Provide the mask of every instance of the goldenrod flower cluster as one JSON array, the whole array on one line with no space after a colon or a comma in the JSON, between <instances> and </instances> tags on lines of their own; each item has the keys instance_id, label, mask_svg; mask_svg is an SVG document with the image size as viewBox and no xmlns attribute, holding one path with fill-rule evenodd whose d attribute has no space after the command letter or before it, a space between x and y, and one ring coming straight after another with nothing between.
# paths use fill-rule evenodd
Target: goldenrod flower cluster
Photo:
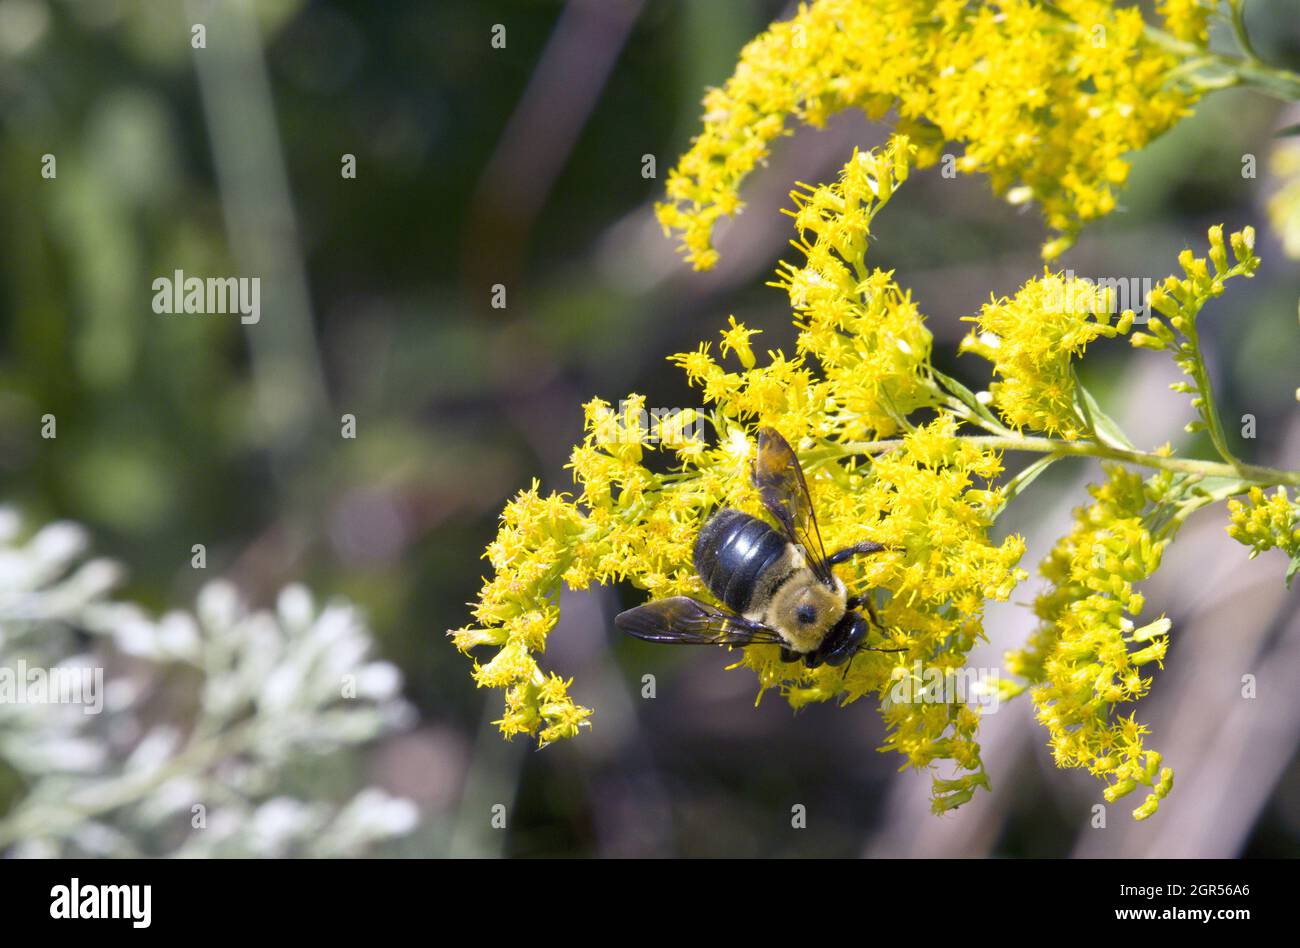
<instances>
[{"instance_id":1,"label":"goldenrod flower cluster","mask_svg":"<svg viewBox=\"0 0 1300 948\"><path fill-rule=\"evenodd\" d=\"M576 735L591 711L575 704L567 694L568 683L552 674L543 674L532 653L543 649L546 637L558 618L559 581L571 567L571 544L582 527L582 516L560 495L540 496L538 483L521 492L503 510L500 532L485 553L496 574L485 584L473 613L480 626L450 632L456 646L463 651L488 644L499 649L487 664L474 664L474 679L479 686L505 689L505 715L498 723L504 734L526 733L537 735L541 744Z\"/></svg>"},{"instance_id":2,"label":"goldenrod flower cluster","mask_svg":"<svg viewBox=\"0 0 1300 948\"><path fill-rule=\"evenodd\" d=\"M835 184L793 192L796 209L791 212L799 238L794 244L804 257L803 264L781 263L774 284L788 293L798 332L795 358L771 352L769 364L758 371L747 339L752 332L732 323L723 333L722 354L733 349L746 372L730 373L711 357L707 346L671 357L702 390L703 398L727 416L771 424L791 440L808 436L849 440L896 434L908 414L935 401L929 366L932 337L911 297L884 271L867 269L863 262L873 217L907 176L912 147L905 137L897 137L879 152L855 152ZM811 356L820 371L813 374Z\"/></svg>"},{"instance_id":3,"label":"goldenrod flower cluster","mask_svg":"<svg viewBox=\"0 0 1300 948\"><path fill-rule=\"evenodd\" d=\"M746 648L741 664L756 671L761 691L778 688L793 707L837 698L846 704L868 695L878 696L889 732L883 748L903 754L908 765L920 769L947 760L954 774L933 776L935 810L951 809L968 799L976 786L987 786L976 739L980 713L963 702L890 701L891 687L920 660L926 667L955 672L964 666L967 652L983 637L982 616L985 601L1006 599L1025 573L1016 567L1025 549L1019 535L995 543L987 534L1003 498L990 483L1002 469L999 458L956 436L956 421L944 413L934 421L903 436L901 446L869 463L819 466L811 486L828 548L849 545L867 535L894 550L839 570L852 592L878 591L881 599L880 616L891 637L882 646L907 649L902 653L861 652L846 669L823 666L814 670L781 662L776 646ZM755 510L752 500L742 506Z\"/></svg>"},{"instance_id":4,"label":"goldenrod flower cluster","mask_svg":"<svg viewBox=\"0 0 1300 948\"><path fill-rule=\"evenodd\" d=\"M774 285L787 291L798 330L798 353L815 357L825 378L821 394L830 399L819 435L849 439L890 435L898 430L901 419L933 399L934 390L928 376L932 337L912 299L885 271L867 269L864 264L872 218L907 177L914 148L905 136L896 136L879 152L855 152L836 184L793 192L796 210L792 212L799 238L794 244L804 257L802 265L781 263Z\"/></svg>"},{"instance_id":5,"label":"goldenrod flower cluster","mask_svg":"<svg viewBox=\"0 0 1300 948\"><path fill-rule=\"evenodd\" d=\"M830 550L871 538L892 550L839 569L852 593L876 592L893 653L861 652L847 669L782 663L776 646L747 647L739 662L757 673L759 693L775 688L795 707L836 698L847 703L869 694L885 698L899 668L915 660L957 670L979 637L985 601L1006 599L1025 574L1016 566L1025 548L1018 535L994 542L987 533L1004 500L992 481L1003 471L999 456L956 436L957 420L942 410L928 424L915 428L904 417L917 408L939 405L928 371L930 336L913 302L885 273L867 270L863 261L872 217L907 173L908 143L900 139L878 153L857 153L834 185L794 194L804 265L783 265L778 278L791 297L799 339L794 356L772 350L762 364L751 348L752 331L732 318L723 331L718 360L707 345L672 357L701 392L712 434L651 438L640 423L646 399L633 394L616 409L600 399L586 405L586 434L569 462L579 489L576 497L522 492L505 510L500 535L487 552L497 575L486 583L474 613L480 627L452 632L458 647L494 646L497 655L474 669L479 685L508 689L503 732L537 734L545 741L574 734L586 722L588 711L573 704L560 680L542 674L535 660L557 618L558 588L627 580L656 598L682 594L709 598L691 563L695 536L712 513L724 505L764 515L750 476L758 425L774 425L800 450L825 543ZM935 808L958 806L986 782L976 740L979 712L963 703L884 702L889 748L902 754L913 768L935 768ZM898 448L869 462L837 448L847 440L888 434L905 430Z\"/></svg>"},{"instance_id":6,"label":"goldenrod flower cluster","mask_svg":"<svg viewBox=\"0 0 1300 948\"><path fill-rule=\"evenodd\" d=\"M1160 0L1156 7L1167 31L1178 39L1204 46L1208 43L1209 22L1218 5L1217 0Z\"/></svg>"},{"instance_id":7,"label":"goldenrod flower cluster","mask_svg":"<svg viewBox=\"0 0 1300 948\"><path fill-rule=\"evenodd\" d=\"M1227 457L1228 452L1221 426L1212 409L1213 404L1209 380L1201 353L1196 323L1198 315L1208 301L1223 294L1227 281L1238 276L1253 277L1261 261L1254 253L1255 233L1251 226L1231 234L1226 244L1221 225L1215 225L1208 230L1210 246L1208 258L1195 256L1190 249L1185 249L1178 258L1185 275L1182 279L1172 274L1148 294L1148 306L1168 319L1168 325L1157 315L1151 316L1144 332L1134 332L1129 339L1135 347L1168 351L1191 382L1173 384L1173 389L1193 394L1192 404L1201 417L1185 427L1190 432L1208 430L1218 449ZM1235 262L1228 262L1228 244Z\"/></svg>"},{"instance_id":8,"label":"goldenrod flower cluster","mask_svg":"<svg viewBox=\"0 0 1300 948\"><path fill-rule=\"evenodd\" d=\"M947 142L962 146L955 170L988 175L995 191L1018 203L1038 201L1049 227L1059 234L1042 249L1049 260L1067 248L1082 225L1111 211L1129 170L1125 155L1144 146L1187 114L1196 96L1169 78L1179 59L1146 39L1140 10L1103 0L1064 0L1052 5L1027 0L816 0L746 45L732 78L704 98L703 129L667 180L667 200L656 208L662 226L680 236L686 256L697 269L712 267L718 257L711 240L716 222L741 210L739 189L746 176L767 158L773 140L788 133L788 119L819 127L835 112L859 107L875 120L893 111L897 130L915 139L923 166L939 159ZM1199 33L1203 20L1195 5L1181 0L1164 5L1169 26L1181 35Z\"/></svg>"},{"instance_id":9,"label":"goldenrod flower cluster","mask_svg":"<svg viewBox=\"0 0 1300 948\"><path fill-rule=\"evenodd\" d=\"M537 483L506 506L499 535L486 552L496 574L486 582L474 611L477 627L451 632L458 648L493 647L496 654L474 669L477 684L506 690L503 733L536 735L541 743L577 734L591 714L568 694L569 683L542 671L537 661L558 618L559 589L626 581L655 599L679 595L710 599L692 564L693 545L702 526L723 505L766 516L750 476L759 426L779 429L799 454L828 551L873 539L887 550L838 567L850 593L870 597L883 623L870 645L898 651L862 650L842 669L782 662L777 645L748 646L733 665L755 672L759 696L774 689L795 709L816 701L875 698L889 730L884 746L931 775L935 811L958 807L988 783L977 744L980 710L965 696L913 701L895 687L915 680L917 668L955 674L983 633L985 603L1007 600L1022 579L1023 538L992 539L990 529L1024 475L1000 486L1001 448L1044 444L1005 428L979 397L931 366L931 334L910 295L887 273L866 264L874 217L907 178L917 147L899 134L880 150L855 153L834 183L792 193L799 262L781 264L774 284L789 296L797 338L793 353L753 350L756 331L730 316L716 353L709 342L671 357L701 395L702 407L656 419L640 395L585 404L585 436L569 457L577 494L540 495ZM1168 448L1145 454L1116 448L1126 442L1075 379L1072 363L1093 340L1128 331L1134 317L1127 311L1112 327L1107 290L1047 272L1008 299L992 300L973 320L978 326L963 345L993 362L992 404L1011 427L1062 436L1061 447L1096 444L1100 456L1133 455L1160 471L1147 480L1116 465L1041 568L1052 587L1035 602L1041 623L1026 648L1007 657L1023 684L1003 684L1004 697L1029 689L1059 766L1085 768L1106 781L1108 801L1147 786L1134 817L1149 817L1172 786L1173 772L1144 744L1147 728L1121 709L1147 694L1150 667L1163 661L1170 624L1164 617L1138 625L1145 602L1135 586L1155 571L1176 527L1206 496L1183 464L1172 474ZM1158 313L1134 344L1169 349L1192 377L1203 419L1215 418L1195 334L1195 316L1230 278L1255 272L1250 229L1225 238L1213 227L1208 259L1182 253L1183 278L1170 277L1150 297ZM1257 549L1300 546L1290 502L1251 495L1252 507L1233 506L1233 535ZM993 432L993 437L962 434L964 423Z\"/></svg>"},{"instance_id":10,"label":"goldenrod flower cluster","mask_svg":"<svg viewBox=\"0 0 1300 948\"><path fill-rule=\"evenodd\" d=\"M1290 500L1284 487L1278 487L1275 493L1266 496L1261 488L1253 486L1248 493L1246 502L1233 498L1227 502L1231 522L1227 529L1229 535L1240 543L1251 548L1250 558L1277 547L1294 560L1288 576L1288 584L1300 565L1300 505Z\"/></svg>"},{"instance_id":11,"label":"goldenrod flower cluster","mask_svg":"<svg viewBox=\"0 0 1300 948\"><path fill-rule=\"evenodd\" d=\"M1044 276L1027 282L1013 298L990 301L976 317L967 317L978 325L961 343L962 352L973 352L992 362L1000 380L989 385L992 403L1009 425L1016 429L1029 428L1075 440L1088 432L1088 425L1076 406L1077 391L1072 360L1082 355L1090 341L1127 332L1135 319L1132 311L1123 312L1115 326L1109 324L1112 302L1111 292L1088 281L1045 272Z\"/></svg>"},{"instance_id":12,"label":"goldenrod flower cluster","mask_svg":"<svg viewBox=\"0 0 1300 948\"><path fill-rule=\"evenodd\" d=\"M1005 601L1026 574L1017 567L1026 547L1018 534L996 543L988 533L1003 502L1002 492L991 485L1002 469L1000 458L956 436L957 423L944 412L936 420L903 436L901 448L880 456L862 470L853 469L826 486L820 505L825 511L829 544L848 544L866 528L872 538L901 552L860 563L850 585L853 590L879 589L889 593L880 615L894 639L884 644L909 650L900 656L869 653L854 660L846 676L828 667L803 674L798 682L784 685L792 706L838 697L845 703L869 694L880 695L889 732L883 748L901 753L911 767L922 768L946 759L958 768L952 777L933 777L934 810L951 809L969 800L976 787L987 785L976 739L980 713L963 702L897 702L890 687L920 659L926 668L956 673L965 666L967 653L984 635L982 618L985 601ZM744 663L757 669L765 686L791 675L774 654L750 649Z\"/></svg>"},{"instance_id":13,"label":"goldenrod flower cluster","mask_svg":"<svg viewBox=\"0 0 1300 948\"><path fill-rule=\"evenodd\" d=\"M1039 721L1047 727L1055 760L1060 767L1083 767L1108 782L1105 798L1112 802L1143 784L1151 788L1146 800L1133 812L1137 820L1151 816L1172 785L1173 770L1160 767L1160 755L1144 747L1146 727L1117 709L1146 695L1151 679L1143 676L1144 666L1160 665L1167 647L1168 620L1162 617L1138 628L1132 618L1143 610L1144 598L1133 585L1155 573L1168 540L1154 538L1143 516L1168 493L1172 477L1165 471L1144 482L1138 474L1111 465L1106 483L1089 488L1095 502L1076 511L1073 530L1059 541L1039 570L1053 585L1035 601L1035 610L1042 622L1025 649L1007 654L1008 671L1027 679Z\"/></svg>"}]
</instances>

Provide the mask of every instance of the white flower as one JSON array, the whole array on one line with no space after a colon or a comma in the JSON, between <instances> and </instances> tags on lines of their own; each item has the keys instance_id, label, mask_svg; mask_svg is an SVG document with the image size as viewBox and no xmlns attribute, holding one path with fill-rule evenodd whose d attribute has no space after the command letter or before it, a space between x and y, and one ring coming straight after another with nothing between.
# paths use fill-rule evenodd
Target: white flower
<instances>
[{"instance_id":1,"label":"white flower","mask_svg":"<svg viewBox=\"0 0 1300 948\"><path fill-rule=\"evenodd\" d=\"M344 602L320 608L306 587L292 585L279 594L274 611L250 611L227 581L210 582L199 591L194 611L173 610L156 619L134 604L107 599L123 571L104 559L77 564L89 545L85 531L72 523L52 523L22 543L22 523L13 511L0 507L0 667L22 659L30 668L112 670L98 695L101 713L89 716L78 704L0 703L0 765L16 771L27 794L0 820L0 856L246 855L360 855L379 841L410 832L419 820L414 805L377 790L364 790L340 808L338 793L311 785L322 800L289 794L285 771L317 756L337 754L411 721L414 712L400 697L401 675L393 664L373 658L373 639L360 612ZM91 633L90 647L73 630Z\"/></svg>"}]
</instances>

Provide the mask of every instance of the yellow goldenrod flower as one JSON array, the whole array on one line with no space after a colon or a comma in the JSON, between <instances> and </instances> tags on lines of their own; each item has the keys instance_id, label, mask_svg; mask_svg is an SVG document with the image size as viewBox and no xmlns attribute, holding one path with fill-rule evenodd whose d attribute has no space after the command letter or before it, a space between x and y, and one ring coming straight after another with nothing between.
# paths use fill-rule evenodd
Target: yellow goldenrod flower
<instances>
[{"instance_id":1,"label":"yellow goldenrod flower","mask_svg":"<svg viewBox=\"0 0 1300 948\"><path fill-rule=\"evenodd\" d=\"M1165 471L1144 482L1140 476L1119 466L1107 466L1108 481L1090 488L1094 503L1076 511L1073 530L1059 541L1039 570L1053 585L1035 601L1035 610L1042 622L1025 649L1007 654L1007 670L1029 682L1038 720L1047 728L1057 766L1085 768L1108 783L1105 799L1112 802L1142 784L1153 790L1133 815L1140 820L1152 814L1172 783L1172 770L1159 768L1160 756L1144 748L1145 726L1119 714L1117 706L1139 700L1149 690L1150 678L1142 676L1143 667L1163 661L1171 623L1163 617L1137 629L1129 616L1141 612L1145 601L1133 585L1155 573L1168 540L1154 538L1143 515L1169 491L1172 477Z\"/></svg>"},{"instance_id":2,"label":"yellow goldenrod flower","mask_svg":"<svg viewBox=\"0 0 1300 948\"><path fill-rule=\"evenodd\" d=\"M710 242L714 223L741 210L739 189L745 177L767 158L773 140L788 133L788 119L819 127L834 113L856 106L874 120L894 112L898 131L913 137L922 166L940 160L947 142L962 146L954 165L959 172L987 174L996 193L1038 201L1049 226L1060 234L1043 248L1049 260L1067 248L1082 225L1111 211L1129 170L1124 155L1145 145L1187 114L1197 95L1169 81L1179 59L1145 38L1140 11L1103 0L1063 0L1051 6L1027 0L959 2L952 0L816 0L746 45L732 78L704 98L703 128L668 179L658 217L665 230L679 236L688 259L698 270L711 267L718 257ZM1198 15L1183 0L1165 5L1170 27L1182 35L1198 30Z\"/></svg>"},{"instance_id":3,"label":"yellow goldenrod flower","mask_svg":"<svg viewBox=\"0 0 1300 948\"><path fill-rule=\"evenodd\" d=\"M852 592L879 591L879 612L898 653L862 652L846 669L784 663L776 646L747 647L740 662L757 673L759 693L775 688L795 707L836 698L846 703L871 694L881 702L890 734L886 744L915 768L935 768L935 809L951 809L987 783L975 739L980 714L963 700L926 703L890 699L894 668L916 659L946 669L961 669L969 649L981 638L984 603L1008 598L1025 573L1017 567L1025 545L1018 535L995 541L988 534L1003 499L993 482L1003 469L998 456L957 437L958 420L944 411L921 428L905 424L908 413L939 404L929 374L931 336L911 298L885 273L864 266L871 219L906 177L912 146L901 137L882 150L855 154L834 185L794 193L803 265L783 264L777 282L790 296L799 337L793 357L774 350L761 365L748 343L754 332L732 318L722 332L722 352L737 355L741 369L731 373L713 359L707 344L673 357L710 410L692 416L710 423L715 440L649 438L638 424L647 400L633 393L616 408L598 398L584 406L586 434L569 459L579 494L540 496L536 483L507 506L499 535L487 550L496 575L485 583L474 613L479 626L450 633L459 649L494 648L496 652L474 670L477 683L506 690L502 732L536 734L543 742L576 734L590 712L571 701L565 682L542 672L535 661L558 617L558 588L626 580L657 598L678 595L706 596L691 559L696 535L715 510L726 505L759 515L763 508L751 481L755 427L772 424L805 453L807 475L825 541L832 549L870 538L891 547L891 553L839 568ZM888 435L905 430L898 449L869 462L817 454L846 440ZM673 451L679 467L664 474L646 464L654 451Z\"/></svg>"},{"instance_id":4,"label":"yellow goldenrod flower","mask_svg":"<svg viewBox=\"0 0 1300 948\"><path fill-rule=\"evenodd\" d=\"M1006 600L1025 574L1017 566L1025 547L1019 535L995 542L987 535L997 508L998 492L989 486L1002 467L996 455L973 448L956 435L956 421L945 414L903 437L901 447L862 467L840 467L838 476L818 477L810 484L828 547L849 545L868 523L871 538L897 551L841 570L851 591L878 590L889 593L878 611L890 635L889 646L906 648L906 654L860 653L846 670L824 666L814 669L782 662L776 646L748 647L740 664L757 672L761 692L775 687L794 707L838 698L844 704L872 694L880 703L890 733L882 749L898 751L912 768L929 768L945 760L958 769L957 777L934 777L935 810L949 809L968 799L976 786L987 786L975 738L980 714L963 701L899 701L895 697L896 672L917 659L940 668L961 669L967 652L983 637L982 614L987 600Z\"/></svg>"},{"instance_id":5,"label":"yellow goldenrod flower","mask_svg":"<svg viewBox=\"0 0 1300 948\"><path fill-rule=\"evenodd\" d=\"M1105 780L1108 801L1148 787L1135 818L1151 816L1172 786L1173 772L1143 743L1148 729L1122 708L1144 696L1166 652L1171 624L1164 616L1137 624L1146 602L1136 585L1154 573L1178 523L1206 497L1167 446L1151 452L1121 451L1096 431L1099 410L1074 377L1072 362L1096 338L1129 331L1131 311L1111 326L1109 294L1092 284L1048 273L982 310L964 347L993 361L992 405L1009 423L1074 440L1054 442L1008 432L978 397L931 366L931 334L910 295L888 273L866 265L873 219L903 183L923 146L900 134L878 151L855 153L834 184L797 189L792 210L802 262L781 264L774 284L789 296L796 338L793 354L773 349L761 360L749 343L755 331L730 317L716 359L708 342L673 357L703 406L659 419L639 394L584 405L584 436L569 457L577 495L541 494L536 482L505 507L498 535L485 553L494 568L473 609L476 626L449 632L458 648L494 650L473 668L477 684L505 690L504 734L533 734L542 744L579 733L592 713L569 696L569 684L537 664L559 615L559 589L626 581L653 598L710 596L693 568L693 546L703 525L722 506L765 516L751 476L758 427L776 427L799 454L827 549L842 549L869 538L886 549L837 567L850 595L870 597L882 624L871 644L897 651L863 650L844 667L783 662L778 645L748 645L733 665L754 671L759 695L775 690L795 709L817 701L873 699L888 726L883 749L901 754L906 766L930 771L935 812L959 807L989 782L978 752L979 705L969 695L928 690L965 670L989 601L1006 601L1024 577L1022 537L992 538L991 527L1030 469L999 485L1005 447L1133 457L1160 471L1147 480L1116 465L1040 569L1052 586L1035 601L1041 623L1024 649L1008 655L1008 666L1024 683L998 682L992 693L1008 697L1028 689L1060 767L1083 767ZM1195 334L1195 315L1232 277L1254 273L1253 231L1230 235L1212 228L1208 258L1180 255L1185 278L1167 279L1151 303L1169 322L1154 318L1133 343L1170 350L1208 394ZM1251 506L1234 505L1232 534L1255 549L1300 547L1293 506L1286 498L1251 495ZM967 436L963 424L994 433ZM721 364L735 354L736 371Z\"/></svg>"},{"instance_id":6,"label":"yellow goldenrod flower","mask_svg":"<svg viewBox=\"0 0 1300 948\"><path fill-rule=\"evenodd\" d=\"M1086 280L1073 279L1045 272L1044 276L1026 283L1013 299L994 300L985 305L978 316L966 318L978 325L961 343L961 351L976 353L994 364L994 373L1002 379L989 386L992 402L1010 426L1017 429L1027 428L1075 439L1089 431L1077 408L1073 360L1082 355L1089 341L1129 331L1135 314L1127 310L1114 327L1109 323L1112 299L1108 291Z\"/></svg>"},{"instance_id":7,"label":"yellow goldenrod flower","mask_svg":"<svg viewBox=\"0 0 1300 948\"><path fill-rule=\"evenodd\" d=\"M816 433L848 439L891 435L899 429L899 420L933 398L928 373L932 338L909 294L894 282L890 273L867 269L863 261L868 248L871 221L906 177L913 148L906 136L896 136L881 152L855 152L835 184L793 192L796 208L792 213L800 239L794 244L806 259L802 266L782 262L775 285L788 293L799 331L798 351L816 358L825 373L827 395L835 399L834 425L825 425Z\"/></svg>"},{"instance_id":8,"label":"yellow goldenrod flower","mask_svg":"<svg viewBox=\"0 0 1300 948\"><path fill-rule=\"evenodd\" d=\"M1251 226L1231 234L1226 244L1220 224L1207 231L1210 245L1208 259L1194 256L1189 248L1178 256L1186 277L1169 276L1148 294L1148 306L1167 319L1169 324L1153 314L1142 332L1133 333L1129 340L1134 347L1169 351L1180 368L1191 379L1190 383L1174 383L1173 389L1194 394L1192 404L1201 418L1185 426L1188 432L1207 430L1219 454L1229 461L1232 457L1223 428L1215 410L1210 383L1201 351L1196 323L1201 310L1212 299L1221 295L1228 280L1240 276L1252 278L1260 263L1254 253L1255 233ZM1228 257L1229 246L1235 262L1230 263Z\"/></svg>"},{"instance_id":9,"label":"yellow goldenrod flower","mask_svg":"<svg viewBox=\"0 0 1300 948\"><path fill-rule=\"evenodd\" d=\"M538 734L543 742L575 733L591 712L568 699L563 681L543 675L531 653L542 649L546 636L558 617L558 583L572 572L572 543L581 526L581 514L564 496L555 494L542 498L535 481L530 489L522 492L503 510L501 530L484 555L494 567L494 578L486 582L473 613L480 626L449 632L456 647L465 652L479 646L496 646L496 655L485 664L475 664L474 679L479 686L506 689L507 697L506 714L499 724L505 734L523 733ZM547 701L541 701L544 687Z\"/></svg>"},{"instance_id":10,"label":"yellow goldenrod flower","mask_svg":"<svg viewBox=\"0 0 1300 948\"><path fill-rule=\"evenodd\" d=\"M1293 559L1300 556L1300 504L1290 501L1285 487L1278 487L1275 493L1267 496L1258 486L1249 490L1247 502L1233 498L1227 501L1231 522L1227 529L1229 535L1240 543L1251 548L1250 558L1276 547ZM1296 569L1294 565L1288 576L1288 584Z\"/></svg>"},{"instance_id":11,"label":"yellow goldenrod flower","mask_svg":"<svg viewBox=\"0 0 1300 948\"><path fill-rule=\"evenodd\" d=\"M754 330L746 328L743 324L737 324L733 315L729 319L729 329L722 332L723 338L721 349L724 355L729 351L734 352L745 369L754 369L756 362L755 357L749 342L750 337L761 333L761 330Z\"/></svg>"},{"instance_id":12,"label":"yellow goldenrod flower","mask_svg":"<svg viewBox=\"0 0 1300 948\"><path fill-rule=\"evenodd\" d=\"M1165 30L1177 38L1203 46L1208 43L1209 21L1218 8L1217 0L1160 0L1156 8L1164 23Z\"/></svg>"}]
</instances>

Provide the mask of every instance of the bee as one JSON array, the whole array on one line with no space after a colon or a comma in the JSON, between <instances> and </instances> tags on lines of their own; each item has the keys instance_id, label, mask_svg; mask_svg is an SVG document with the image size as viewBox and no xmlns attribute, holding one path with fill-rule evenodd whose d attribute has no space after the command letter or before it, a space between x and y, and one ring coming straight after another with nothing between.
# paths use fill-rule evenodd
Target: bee
<instances>
[{"instance_id":1,"label":"bee","mask_svg":"<svg viewBox=\"0 0 1300 948\"><path fill-rule=\"evenodd\" d=\"M692 553L696 572L724 609L684 596L651 602L618 614L614 624L625 633L644 640L669 644L710 644L734 646L778 644L785 662L803 661L808 668L842 665L860 650L898 651L902 649L870 649L864 644L872 625L882 627L869 599L849 595L843 582L834 575L831 568L856 556L876 554L888 548L867 540L826 556L804 474L792 447L773 427L761 428L751 476L764 506L780 529L736 509L722 508L702 527ZM871 621L857 611L864 607Z\"/></svg>"}]
</instances>

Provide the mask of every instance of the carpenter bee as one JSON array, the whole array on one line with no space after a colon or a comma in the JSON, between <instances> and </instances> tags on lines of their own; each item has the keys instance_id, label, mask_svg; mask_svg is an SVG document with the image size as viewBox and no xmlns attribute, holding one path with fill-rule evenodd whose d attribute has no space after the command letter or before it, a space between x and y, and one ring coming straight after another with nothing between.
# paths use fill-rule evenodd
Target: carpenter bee
<instances>
[{"instance_id":1,"label":"carpenter bee","mask_svg":"<svg viewBox=\"0 0 1300 948\"><path fill-rule=\"evenodd\" d=\"M779 531L762 520L730 508L722 508L702 527L694 547L693 559L698 575L724 608L718 608L684 596L651 602L618 614L615 626L636 638L668 644L781 645L781 658L788 663L802 659L810 669L825 664L838 667L862 649L872 624L881 626L869 599L848 595L844 584L830 569L854 556L884 552L884 546L868 540L826 556L803 471L791 446L775 429L761 428L752 475L764 506L779 526ZM855 610L865 608L872 622Z\"/></svg>"}]
</instances>

